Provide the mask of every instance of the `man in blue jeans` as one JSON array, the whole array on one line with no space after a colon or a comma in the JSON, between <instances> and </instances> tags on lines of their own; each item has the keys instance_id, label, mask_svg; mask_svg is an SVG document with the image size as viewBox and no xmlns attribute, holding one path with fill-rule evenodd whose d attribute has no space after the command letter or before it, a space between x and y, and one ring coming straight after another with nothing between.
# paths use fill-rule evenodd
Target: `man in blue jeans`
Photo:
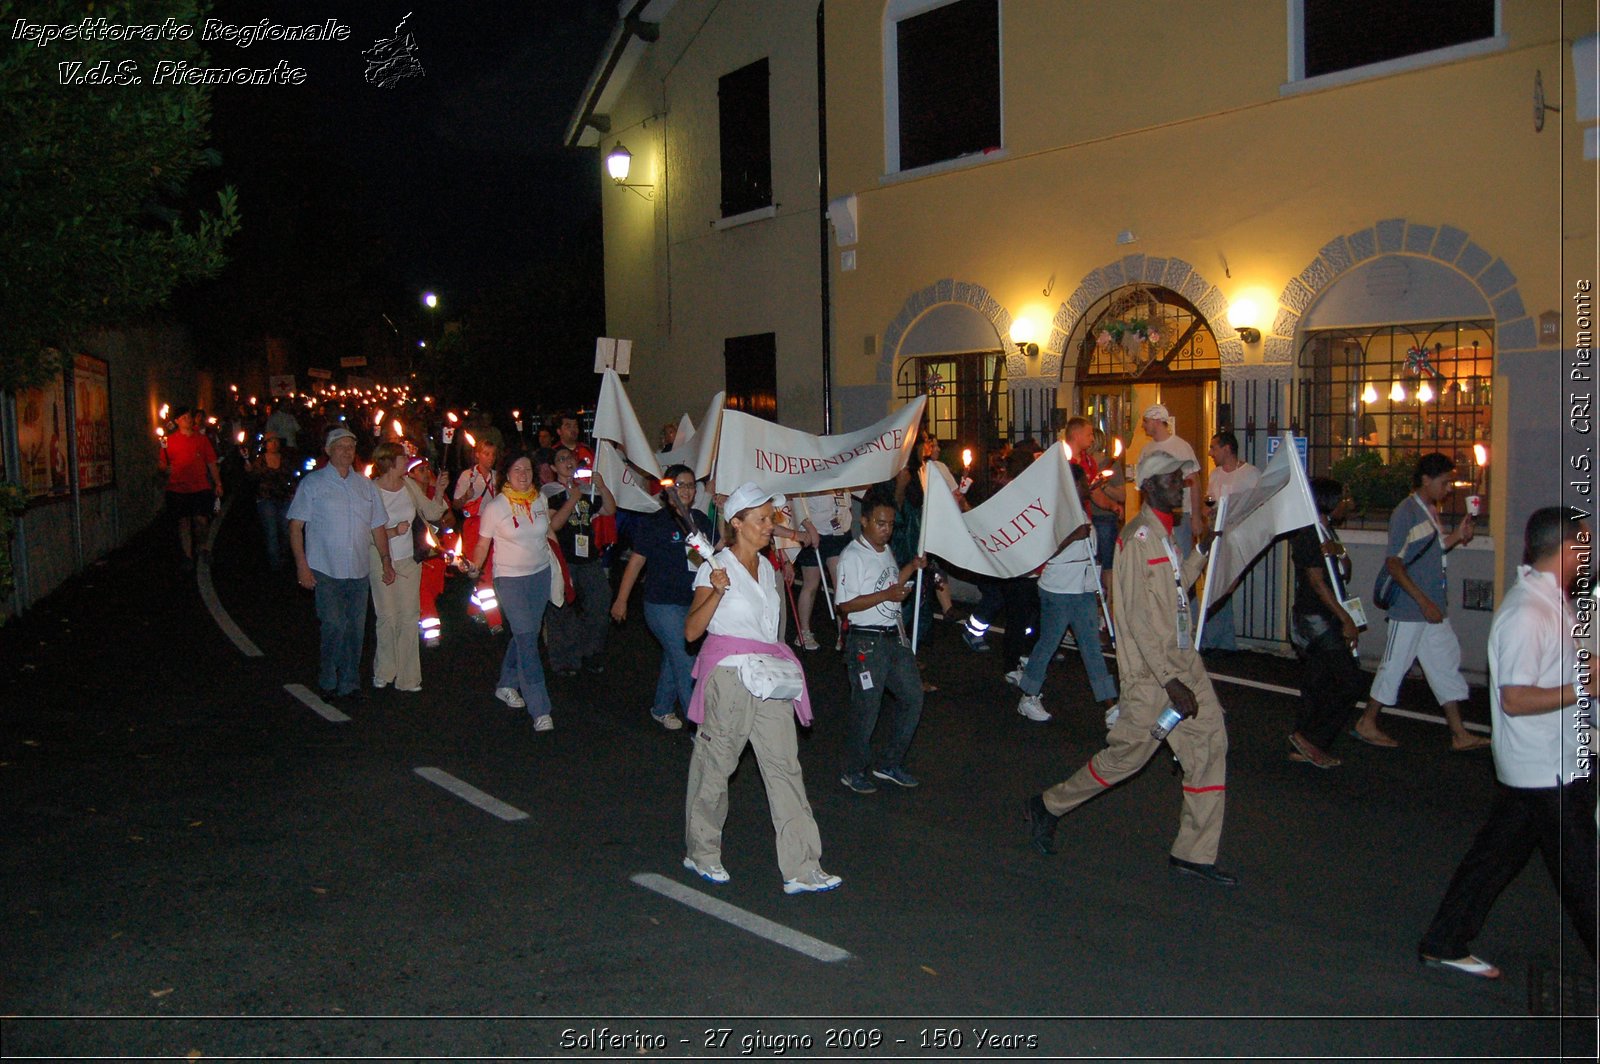
<instances>
[{"instance_id":1,"label":"man in blue jeans","mask_svg":"<svg viewBox=\"0 0 1600 1064\"><path fill-rule=\"evenodd\" d=\"M316 609L321 626L319 685L323 698L361 699L359 671L369 593L369 544L378 550L385 585L397 579L389 555L386 510L375 485L366 477L352 472L356 453L355 435L340 425L328 431L324 448L330 463L304 476L288 511L290 542L299 586L315 592Z\"/></svg>"},{"instance_id":2,"label":"man in blue jeans","mask_svg":"<svg viewBox=\"0 0 1600 1064\"><path fill-rule=\"evenodd\" d=\"M1047 562L1037 582L1041 617L1039 639L1025 666L1007 675L1007 680L1017 684L1023 692L1016 711L1030 720L1045 722L1053 718L1043 707L1040 695L1049 665L1069 626L1073 633L1095 698L1106 707L1109 727L1117 705L1117 686L1106 665L1100 642L1101 607L1099 602L1100 576L1096 530L1088 522L1068 536L1058 553ZM1089 484L1083 467L1071 465L1075 485L1087 513Z\"/></svg>"},{"instance_id":3,"label":"man in blue jeans","mask_svg":"<svg viewBox=\"0 0 1600 1064\"><path fill-rule=\"evenodd\" d=\"M904 770L903 762L920 719L923 702L921 676L914 656L901 641L901 605L909 594L916 571L924 565L924 558L914 558L901 568L888 547L894 529L896 508L892 497L871 492L863 501L861 535L844 549L838 560L838 612L850 625L845 641L845 660L851 696L841 784L862 795L876 791L873 777L910 789L920 782ZM872 739L885 693L893 695L898 709L886 748L869 778Z\"/></svg>"}]
</instances>

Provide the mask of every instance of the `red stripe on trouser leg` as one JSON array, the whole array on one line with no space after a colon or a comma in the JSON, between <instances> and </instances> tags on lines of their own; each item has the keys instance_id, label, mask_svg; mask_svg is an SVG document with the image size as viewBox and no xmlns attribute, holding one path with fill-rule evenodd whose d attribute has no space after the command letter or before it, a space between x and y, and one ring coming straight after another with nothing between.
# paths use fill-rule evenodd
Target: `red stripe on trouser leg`
<instances>
[{"instance_id":1,"label":"red stripe on trouser leg","mask_svg":"<svg viewBox=\"0 0 1600 1064\"><path fill-rule=\"evenodd\" d=\"M1086 766L1088 773L1103 787L1109 787L1113 785L1104 779L1095 771L1092 760Z\"/></svg>"},{"instance_id":2,"label":"red stripe on trouser leg","mask_svg":"<svg viewBox=\"0 0 1600 1064\"><path fill-rule=\"evenodd\" d=\"M1182 788L1186 793L1197 794L1220 791L1226 791L1225 785L1215 785L1217 786L1193 787L1185 786Z\"/></svg>"}]
</instances>

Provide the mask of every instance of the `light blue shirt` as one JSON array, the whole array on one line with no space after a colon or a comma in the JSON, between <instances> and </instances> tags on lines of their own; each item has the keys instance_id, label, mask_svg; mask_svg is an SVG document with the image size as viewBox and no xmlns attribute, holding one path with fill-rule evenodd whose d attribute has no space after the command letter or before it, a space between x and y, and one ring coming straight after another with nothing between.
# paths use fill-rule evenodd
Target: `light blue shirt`
<instances>
[{"instance_id":1,"label":"light blue shirt","mask_svg":"<svg viewBox=\"0 0 1600 1064\"><path fill-rule=\"evenodd\" d=\"M1403 560L1415 559L1408 569L1411 578L1442 612L1448 614L1448 600L1442 528L1433 521L1427 508L1413 492L1392 512L1388 532L1387 556L1399 557ZM1388 612L1392 621L1426 621L1420 604L1404 590L1399 590ZM1422 544L1434 539L1438 540L1422 551Z\"/></svg>"},{"instance_id":2,"label":"light blue shirt","mask_svg":"<svg viewBox=\"0 0 1600 1064\"><path fill-rule=\"evenodd\" d=\"M370 572L369 553L373 544L371 530L388 524L387 513L377 488L371 480L352 469L342 478L330 463L306 475L301 481L287 513L288 520L304 522L305 554L310 569L336 579L365 579Z\"/></svg>"}]
</instances>

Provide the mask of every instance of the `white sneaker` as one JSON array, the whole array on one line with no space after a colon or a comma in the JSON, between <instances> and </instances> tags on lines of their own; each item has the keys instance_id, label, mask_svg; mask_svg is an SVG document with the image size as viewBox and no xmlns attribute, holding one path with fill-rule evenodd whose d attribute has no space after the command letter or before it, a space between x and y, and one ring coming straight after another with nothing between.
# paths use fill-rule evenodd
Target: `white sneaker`
<instances>
[{"instance_id":1,"label":"white sneaker","mask_svg":"<svg viewBox=\"0 0 1600 1064\"><path fill-rule=\"evenodd\" d=\"M783 888L785 894L795 894L809 892L822 892L834 890L842 884L842 878L836 875L828 874L819 867L800 877L785 881Z\"/></svg>"},{"instance_id":2,"label":"white sneaker","mask_svg":"<svg viewBox=\"0 0 1600 1064\"><path fill-rule=\"evenodd\" d=\"M511 687L500 687L495 690L495 697L512 708L526 708L526 702L517 690Z\"/></svg>"},{"instance_id":3,"label":"white sneaker","mask_svg":"<svg viewBox=\"0 0 1600 1064\"><path fill-rule=\"evenodd\" d=\"M683 861L684 868L693 872L709 882L720 884L729 882L731 878L730 874L718 863L711 863L704 866L699 865L691 857L685 857Z\"/></svg>"},{"instance_id":4,"label":"white sneaker","mask_svg":"<svg viewBox=\"0 0 1600 1064\"><path fill-rule=\"evenodd\" d=\"M815 639L812 632L801 630L799 637L796 641L796 645L808 651L814 651L820 649L820 646Z\"/></svg>"},{"instance_id":5,"label":"white sneaker","mask_svg":"<svg viewBox=\"0 0 1600 1064\"><path fill-rule=\"evenodd\" d=\"M1116 703L1105 713L1105 724L1108 729L1116 723L1120 715L1120 703Z\"/></svg>"},{"instance_id":6,"label":"white sneaker","mask_svg":"<svg viewBox=\"0 0 1600 1064\"><path fill-rule=\"evenodd\" d=\"M1007 684L1020 687L1020 683L1028 665L1028 657L1025 656L1020 658L1017 668L1005 674L1004 679Z\"/></svg>"},{"instance_id":7,"label":"white sneaker","mask_svg":"<svg viewBox=\"0 0 1600 1064\"><path fill-rule=\"evenodd\" d=\"M1024 694L1017 705L1017 712L1028 719L1038 722L1046 722L1053 719L1051 714L1043 708L1041 696Z\"/></svg>"},{"instance_id":8,"label":"white sneaker","mask_svg":"<svg viewBox=\"0 0 1600 1064\"><path fill-rule=\"evenodd\" d=\"M548 732L554 729L553 718L548 714L541 716L534 719L534 730L537 732Z\"/></svg>"},{"instance_id":9,"label":"white sneaker","mask_svg":"<svg viewBox=\"0 0 1600 1064\"><path fill-rule=\"evenodd\" d=\"M652 719L666 730L671 731L680 730L683 726L683 722L675 712L660 716L652 715Z\"/></svg>"}]
</instances>

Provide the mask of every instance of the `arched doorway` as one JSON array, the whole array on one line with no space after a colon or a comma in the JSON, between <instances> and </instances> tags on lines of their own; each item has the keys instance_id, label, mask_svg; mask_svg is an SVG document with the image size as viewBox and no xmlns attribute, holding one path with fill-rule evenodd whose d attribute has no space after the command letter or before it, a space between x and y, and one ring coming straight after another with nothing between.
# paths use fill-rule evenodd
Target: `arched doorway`
<instances>
[{"instance_id":1,"label":"arched doorway","mask_svg":"<svg viewBox=\"0 0 1600 1064\"><path fill-rule=\"evenodd\" d=\"M1115 289L1089 306L1081 319L1086 325L1076 339L1077 410L1103 434L1108 452L1119 439L1133 462L1145 441L1137 431L1139 417L1148 406L1162 402L1173 414L1175 431L1202 456L1218 423L1217 388L1222 364L1218 344L1209 322L1196 306L1178 292L1158 285L1134 284Z\"/></svg>"},{"instance_id":2,"label":"arched doorway","mask_svg":"<svg viewBox=\"0 0 1600 1064\"><path fill-rule=\"evenodd\" d=\"M925 421L943 443L942 459L954 469L959 466L963 450L972 450L973 461L969 471L981 491L988 490L988 455L995 445L1009 440L1012 414L1007 378L1007 355L994 322L976 309L963 303L951 302L933 306L913 322L897 346L896 397L906 402L926 393L928 400Z\"/></svg>"}]
</instances>

